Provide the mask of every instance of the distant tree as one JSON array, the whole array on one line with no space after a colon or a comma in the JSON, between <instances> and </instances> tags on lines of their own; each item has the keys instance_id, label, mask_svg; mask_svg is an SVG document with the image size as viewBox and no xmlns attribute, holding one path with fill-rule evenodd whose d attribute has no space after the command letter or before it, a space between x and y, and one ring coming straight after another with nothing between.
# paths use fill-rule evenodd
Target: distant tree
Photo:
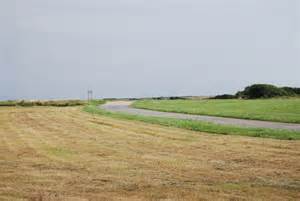
<instances>
[{"instance_id":1,"label":"distant tree","mask_svg":"<svg viewBox=\"0 0 300 201\"><path fill-rule=\"evenodd\" d=\"M285 90L281 88L279 88L273 85L267 84L256 84L246 87L244 91L238 93L237 95L242 98L250 99L267 98L277 97L284 96L289 96L289 93Z\"/></svg>"}]
</instances>

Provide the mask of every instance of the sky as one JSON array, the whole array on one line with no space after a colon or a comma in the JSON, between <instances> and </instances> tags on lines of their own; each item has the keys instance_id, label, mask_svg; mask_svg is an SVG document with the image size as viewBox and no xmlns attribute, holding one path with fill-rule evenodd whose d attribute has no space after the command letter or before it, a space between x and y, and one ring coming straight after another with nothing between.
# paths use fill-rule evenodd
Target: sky
<instances>
[{"instance_id":1,"label":"sky","mask_svg":"<svg viewBox=\"0 0 300 201\"><path fill-rule=\"evenodd\" d=\"M194 95L210 95L236 92L253 83L267 83L300 87L300 0L127 0L0 0L0 100L17 99L45 99L86 98L88 89L92 89L96 98Z\"/></svg>"}]
</instances>

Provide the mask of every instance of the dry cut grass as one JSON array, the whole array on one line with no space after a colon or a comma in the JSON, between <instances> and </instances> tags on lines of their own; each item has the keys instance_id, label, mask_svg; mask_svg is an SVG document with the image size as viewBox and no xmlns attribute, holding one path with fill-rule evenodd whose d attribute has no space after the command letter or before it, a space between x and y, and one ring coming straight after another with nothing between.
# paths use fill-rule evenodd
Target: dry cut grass
<instances>
[{"instance_id":1,"label":"dry cut grass","mask_svg":"<svg viewBox=\"0 0 300 201\"><path fill-rule=\"evenodd\" d=\"M166 201L175 200L271 200L297 200L300 195L300 141L285 141L237 136L224 136L201 133L132 121L118 120L100 116L94 116L87 113L81 112L81 108L54 108L46 107L18 108L0 108L0 200L101 200L147 200L151 201L162 200Z\"/></svg>"}]
</instances>

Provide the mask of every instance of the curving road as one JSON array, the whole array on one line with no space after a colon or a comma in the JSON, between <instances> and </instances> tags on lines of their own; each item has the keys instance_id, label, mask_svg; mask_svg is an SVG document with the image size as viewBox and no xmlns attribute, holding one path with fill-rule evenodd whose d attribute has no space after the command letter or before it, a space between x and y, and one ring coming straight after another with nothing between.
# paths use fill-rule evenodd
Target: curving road
<instances>
[{"instance_id":1,"label":"curving road","mask_svg":"<svg viewBox=\"0 0 300 201\"><path fill-rule=\"evenodd\" d=\"M287 123L273 122L265 121L251 120L231 118L219 117L202 115L180 114L182 113L162 112L143 109L139 109L130 107L132 103L131 101L116 101L112 102L109 102L103 105L99 106L101 108L108 111L113 112L119 112L131 114L147 116L156 117L165 117L170 118L183 119L203 121L210 122L218 124L227 125L231 125L243 127L265 128L278 129L286 129L291 130L300 131L300 124Z\"/></svg>"}]
</instances>

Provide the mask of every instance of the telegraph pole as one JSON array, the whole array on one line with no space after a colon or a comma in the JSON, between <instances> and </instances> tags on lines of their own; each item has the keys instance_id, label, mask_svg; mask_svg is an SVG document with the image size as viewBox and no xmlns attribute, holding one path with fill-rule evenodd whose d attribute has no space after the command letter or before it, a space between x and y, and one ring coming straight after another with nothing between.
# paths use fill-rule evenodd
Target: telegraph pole
<instances>
[{"instance_id":1,"label":"telegraph pole","mask_svg":"<svg viewBox=\"0 0 300 201\"><path fill-rule=\"evenodd\" d=\"M92 99L93 101L93 91L92 90L88 90L88 101L89 103Z\"/></svg>"}]
</instances>

